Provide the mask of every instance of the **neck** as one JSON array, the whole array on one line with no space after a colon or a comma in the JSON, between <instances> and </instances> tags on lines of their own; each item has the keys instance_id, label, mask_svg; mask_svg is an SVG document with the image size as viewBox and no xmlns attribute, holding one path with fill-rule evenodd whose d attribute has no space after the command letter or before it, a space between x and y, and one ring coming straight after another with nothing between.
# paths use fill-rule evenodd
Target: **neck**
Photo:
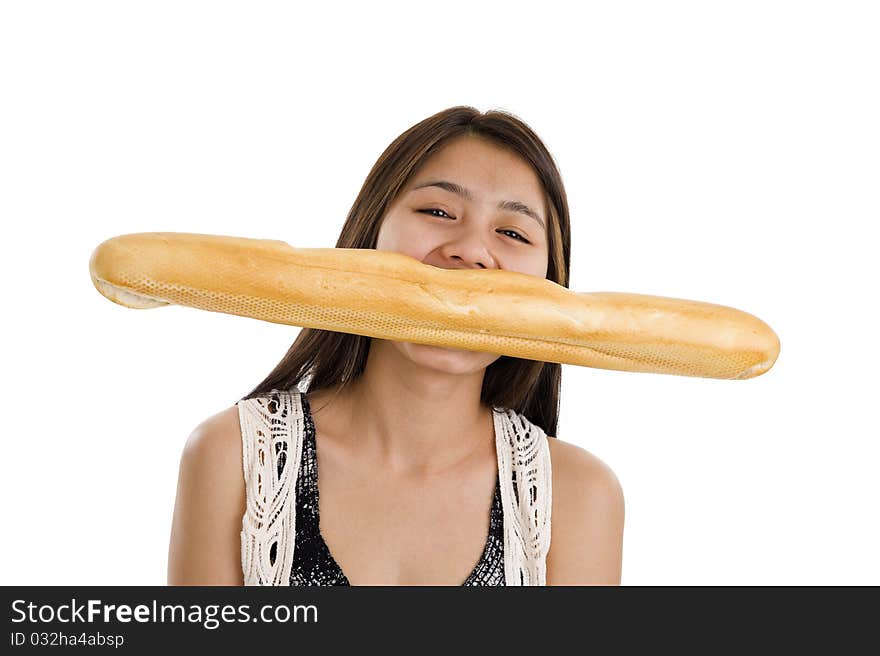
<instances>
[{"instance_id":1,"label":"neck","mask_svg":"<svg viewBox=\"0 0 880 656\"><path fill-rule=\"evenodd\" d=\"M342 430L346 443L362 462L369 462L392 476L414 479L422 479L447 472L490 450L494 453L494 418L492 409L482 405L480 399L485 368L466 374L454 374L414 365L412 361L402 357L388 341L373 339L364 372L335 396L332 389L329 394L332 403L340 407L348 425Z\"/></svg>"}]
</instances>

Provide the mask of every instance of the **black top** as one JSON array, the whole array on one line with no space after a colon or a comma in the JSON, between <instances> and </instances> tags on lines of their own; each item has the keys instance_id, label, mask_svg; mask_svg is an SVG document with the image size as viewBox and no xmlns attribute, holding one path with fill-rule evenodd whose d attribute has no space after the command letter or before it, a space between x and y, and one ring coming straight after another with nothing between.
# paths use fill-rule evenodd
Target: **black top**
<instances>
[{"instance_id":1,"label":"black top","mask_svg":"<svg viewBox=\"0 0 880 656\"><path fill-rule=\"evenodd\" d=\"M296 522L294 552L290 580L291 586L332 585L348 586L350 583L331 553L320 532L319 526L317 473L317 459L315 443L315 431L308 400L305 393L300 393L305 423L301 460L296 482ZM503 515L499 480L496 475L496 487L490 514L489 534L480 560L462 585L467 586L505 586L503 547Z\"/></svg>"}]
</instances>

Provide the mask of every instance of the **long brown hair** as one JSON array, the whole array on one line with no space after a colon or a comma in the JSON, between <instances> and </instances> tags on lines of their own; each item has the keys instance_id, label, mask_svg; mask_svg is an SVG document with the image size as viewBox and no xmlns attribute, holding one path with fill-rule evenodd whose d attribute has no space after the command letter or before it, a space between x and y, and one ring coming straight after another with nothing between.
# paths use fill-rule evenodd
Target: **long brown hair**
<instances>
[{"instance_id":1,"label":"long brown hair","mask_svg":"<svg viewBox=\"0 0 880 656\"><path fill-rule=\"evenodd\" d=\"M560 174L551 155L534 131L516 116L501 110L479 111L471 106L456 106L439 112L410 127L388 146L373 166L352 206L335 247L375 249L380 226L386 211L419 167L449 140L466 134L481 137L515 152L532 166L544 188L549 215L549 257L547 279L568 288L570 256L570 226L567 199ZM275 390L291 390L310 377L305 393L339 385L337 392L357 378L364 370L371 341L370 337L341 332L303 328L284 357L266 378L241 400L265 395ZM480 402L485 406L514 409L551 436L556 436L561 384L561 364L501 356L485 369Z\"/></svg>"}]
</instances>

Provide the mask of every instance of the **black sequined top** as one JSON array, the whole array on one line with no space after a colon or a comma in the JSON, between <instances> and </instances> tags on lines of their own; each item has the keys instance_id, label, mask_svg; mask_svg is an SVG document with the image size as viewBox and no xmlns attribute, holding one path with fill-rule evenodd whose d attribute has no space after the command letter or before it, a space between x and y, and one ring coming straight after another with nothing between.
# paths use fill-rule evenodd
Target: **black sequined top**
<instances>
[{"instance_id":1,"label":"black sequined top","mask_svg":"<svg viewBox=\"0 0 880 656\"><path fill-rule=\"evenodd\" d=\"M300 465L296 481L296 523L294 552L290 580L292 586L332 585L347 587L350 583L331 553L319 530L317 471L317 459L315 443L315 430L306 393L301 396L305 428ZM496 487L490 514L490 529L481 558L462 585L467 586L505 586L503 547L503 517L500 487L500 480L496 479Z\"/></svg>"}]
</instances>

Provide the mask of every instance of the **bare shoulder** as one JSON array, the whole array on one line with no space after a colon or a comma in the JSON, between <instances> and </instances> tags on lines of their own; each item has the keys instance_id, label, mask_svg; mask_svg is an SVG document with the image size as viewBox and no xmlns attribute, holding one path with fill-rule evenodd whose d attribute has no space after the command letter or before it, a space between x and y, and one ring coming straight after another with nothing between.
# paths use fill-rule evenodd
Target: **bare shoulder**
<instances>
[{"instance_id":1,"label":"bare shoulder","mask_svg":"<svg viewBox=\"0 0 880 656\"><path fill-rule=\"evenodd\" d=\"M621 577L624 512L624 495L619 480L611 468L598 457L580 446L547 436L551 462L553 498L551 512L551 544L547 559L547 585L619 585Z\"/></svg>"},{"instance_id":2,"label":"bare shoulder","mask_svg":"<svg viewBox=\"0 0 880 656\"><path fill-rule=\"evenodd\" d=\"M207 460L216 465L235 459L238 464L239 471L243 472L241 467L242 451L240 422L238 406L234 405L204 419L197 425L188 438L184 447L183 458L200 462Z\"/></svg>"},{"instance_id":3,"label":"bare shoulder","mask_svg":"<svg viewBox=\"0 0 880 656\"><path fill-rule=\"evenodd\" d=\"M240 532L246 501L238 407L232 406L205 419L194 428L187 439L181 455L169 551L168 585L243 585L240 556Z\"/></svg>"},{"instance_id":4,"label":"bare shoulder","mask_svg":"<svg viewBox=\"0 0 880 656\"><path fill-rule=\"evenodd\" d=\"M618 493L622 494L622 489L616 475L610 467L596 455L581 447L554 437L548 436L547 440L551 459L551 464L555 481L560 483L562 492L589 489L593 492ZM579 495L579 500L585 500L585 495Z\"/></svg>"}]
</instances>

